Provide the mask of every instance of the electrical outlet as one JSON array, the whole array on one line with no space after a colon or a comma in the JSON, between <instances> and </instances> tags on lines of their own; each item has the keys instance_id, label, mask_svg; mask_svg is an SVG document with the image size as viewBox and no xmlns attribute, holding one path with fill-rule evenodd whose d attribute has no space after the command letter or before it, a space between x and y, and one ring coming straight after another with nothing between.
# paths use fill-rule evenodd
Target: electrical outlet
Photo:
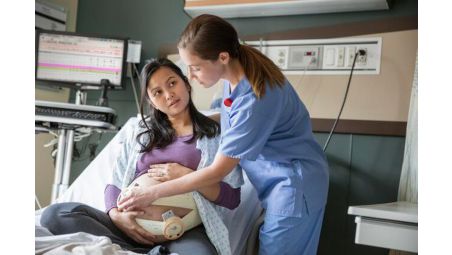
<instances>
[{"instance_id":1,"label":"electrical outlet","mask_svg":"<svg viewBox=\"0 0 452 255\"><path fill-rule=\"evenodd\" d=\"M276 65L281 68L284 68L286 64L287 53L287 49L279 49L277 55Z\"/></svg>"},{"instance_id":2,"label":"electrical outlet","mask_svg":"<svg viewBox=\"0 0 452 255\"><path fill-rule=\"evenodd\" d=\"M362 50L366 53L362 55L359 55L357 56L356 65L361 66L365 66L367 63L367 57L368 53L367 48L362 48L358 49L358 51Z\"/></svg>"},{"instance_id":3,"label":"electrical outlet","mask_svg":"<svg viewBox=\"0 0 452 255\"><path fill-rule=\"evenodd\" d=\"M340 67L344 67L345 59L345 48L343 47L339 47L338 50L338 55L337 66Z\"/></svg>"},{"instance_id":4,"label":"electrical outlet","mask_svg":"<svg viewBox=\"0 0 452 255\"><path fill-rule=\"evenodd\" d=\"M313 56L310 61L308 66L312 67L316 67L317 65L317 58L314 56Z\"/></svg>"},{"instance_id":5,"label":"electrical outlet","mask_svg":"<svg viewBox=\"0 0 452 255\"><path fill-rule=\"evenodd\" d=\"M348 67L351 67L353 64L354 59L356 50L356 47L354 46L349 46L347 50L348 50L348 63L347 61Z\"/></svg>"},{"instance_id":6,"label":"electrical outlet","mask_svg":"<svg viewBox=\"0 0 452 255\"><path fill-rule=\"evenodd\" d=\"M336 50L335 48L331 47L330 48L326 48L324 56L324 65L329 67L333 67L335 66Z\"/></svg>"}]
</instances>

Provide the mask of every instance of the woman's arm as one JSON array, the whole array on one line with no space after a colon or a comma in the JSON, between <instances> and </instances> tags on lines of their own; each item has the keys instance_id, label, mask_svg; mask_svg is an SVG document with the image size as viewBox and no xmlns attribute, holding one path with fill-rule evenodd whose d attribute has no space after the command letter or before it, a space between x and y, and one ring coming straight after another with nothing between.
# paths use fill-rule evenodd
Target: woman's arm
<instances>
[{"instance_id":1,"label":"woman's arm","mask_svg":"<svg viewBox=\"0 0 452 255\"><path fill-rule=\"evenodd\" d=\"M117 200L121 192L121 188L120 190L117 186L111 184L107 184L107 185L104 191L104 195L105 211L108 214L109 211L114 208L117 208Z\"/></svg>"},{"instance_id":2,"label":"woman's arm","mask_svg":"<svg viewBox=\"0 0 452 255\"><path fill-rule=\"evenodd\" d=\"M165 164L157 164L151 165L148 171L148 175L154 178L155 181L165 182L173 180L194 172L194 170L184 166L177 163L167 163ZM214 202L218 197L220 193L221 188L219 182L211 185L197 189L197 191L201 193L205 198L212 202Z\"/></svg>"},{"instance_id":3,"label":"woman's arm","mask_svg":"<svg viewBox=\"0 0 452 255\"><path fill-rule=\"evenodd\" d=\"M128 210L128 211L146 207L158 198L171 196L181 194L208 187L219 182L229 173L233 170L235 166L239 163L240 159L231 158L221 155L221 153L217 153L213 163L204 169L192 172L176 179L161 183L161 184L149 187L134 187L129 194L121 199L118 205L120 210Z\"/></svg>"},{"instance_id":4,"label":"woman's arm","mask_svg":"<svg viewBox=\"0 0 452 255\"><path fill-rule=\"evenodd\" d=\"M117 155L114 156L115 160L111 174L104 191L104 201L106 210L104 211L107 213L113 208L117 208L117 199L121 191L120 187L121 187L122 182L126 181L128 184L132 181L126 173L128 168L129 163L132 159L131 158L134 153L132 148L135 146L135 141L136 133L138 122L134 120L129 120L117 135L115 146L120 146L120 149Z\"/></svg>"},{"instance_id":5,"label":"woman's arm","mask_svg":"<svg viewBox=\"0 0 452 255\"><path fill-rule=\"evenodd\" d=\"M220 193L218 197L213 203L220 206L227 208L231 210L237 208L239 205L241 201L241 187L236 188L232 188L228 183L224 182L220 182Z\"/></svg>"},{"instance_id":6,"label":"woman's arm","mask_svg":"<svg viewBox=\"0 0 452 255\"><path fill-rule=\"evenodd\" d=\"M233 189L229 184L222 181L222 182L213 184L208 186L197 189L197 191L203 195L207 199L217 205L232 209L236 208L240 202L240 188ZM157 164L151 165L148 171L148 175L157 181L164 182L179 178L195 171L177 163L167 163L165 164Z\"/></svg>"}]
</instances>

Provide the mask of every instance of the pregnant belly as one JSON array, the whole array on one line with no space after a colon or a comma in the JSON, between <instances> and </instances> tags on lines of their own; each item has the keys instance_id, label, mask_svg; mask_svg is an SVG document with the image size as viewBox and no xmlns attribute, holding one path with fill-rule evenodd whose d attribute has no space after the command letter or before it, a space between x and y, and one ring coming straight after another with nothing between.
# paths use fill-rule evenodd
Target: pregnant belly
<instances>
[{"instance_id":1,"label":"pregnant belly","mask_svg":"<svg viewBox=\"0 0 452 255\"><path fill-rule=\"evenodd\" d=\"M144 209L144 215L140 215L140 218L145 219L159 221L163 221L162 214L170 210L172 210L174 214L182 218L189 213L191 209L169 206L151 205ZM138 186L142 186L147 187L159 184L161 182L154 180L151 176L150 178L147 174L143 174L134 180L128 187Z\"/></svg>"},{"instance_id":2,"label":"pregnant belly","mask_svg":"<svg viewBox=\"0 0 452 255\"><path fill-rule=\"evenodd\" d=\"M170 210L177 216L182 218L191 212L193 207L187 208L174 206L162 205L150 205L144 209L144 215L140 215L137 219L138 224L151 233L154 234L155 238L153 241L156 243L161 243L169 240L173 240L179 238L183 233L183 231L181 232L176 231L174 235L172 234L165 236L157 233L162 233L162 229L158 228L156 229L153 227L145 227L146 223L143 223L140 219L164 222L162 215ZM148 187L150 186L157 185L161 182L155 180L151 177L146 174L144 174L135 179L129 186L129 188L136 186ZM197 214L197 218L193 221L198 221L193 225L197 225L201 224L201 220ZM175 229L182 229L189 226L182 223L182 227ZM163 226L168 226L166 222Z\"/></svg>"}]
</instances>

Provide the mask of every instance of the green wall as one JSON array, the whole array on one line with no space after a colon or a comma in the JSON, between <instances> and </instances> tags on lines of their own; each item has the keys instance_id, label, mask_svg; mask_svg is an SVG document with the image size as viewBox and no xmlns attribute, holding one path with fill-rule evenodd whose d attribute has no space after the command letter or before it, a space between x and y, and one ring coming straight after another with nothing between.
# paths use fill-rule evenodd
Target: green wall
<instances>
[{"instance_id":1,"label":"green wall","mask_svg":"<svg viewBox=\"0 0 452 255\"><path fill-rule=\"evenodd\" d=\"M392 202L397 200L398 187L402 165L405 137L378 136L343 134L335 134L331 140L326 153L330 169L330 182L328 200L321 235L318 254L344 254L388 255L388 249L359 245L354 243L356 225L354 221L354 217L347 214L348 206ZM327 137L325 133L316 133L315 135L319 143L323 145Z\"/></svg>"},{"instance_id":2,"label":"green wall","mask_svg":"<svg viewBox=\"0 0 452 255\"><path fill-rule=\"evenodd\" d=\"M89 32L124 36L143 41L143 51L144 59L156 57L159 46L163 43L176 43L179 36L186 24L190 21L190 17L183 11L184 0L134 0L130 1L118 0L79 0L77 27L77 32ZM228 19L236 28L241 36L283 31L295 29L317 27L361 21L379 20L388 18L410 16L417 15L417 0L394 0L391 10L344 13L300 15L252 18Z\"/></svg>"},{"instance_id":3,"label":"green wall","mask_svg":"<svg viewBox=\"0 0 452 255\"><path fill-rule=\"evenodd\" d=\"M347 207L351 205L390 202L396 199L402 159L404 138L398 137L361 136L348 134L350 135L334 135L327 154L330 166L330 189L320 245L319 254L387 254L387 250L354 244L355 225L352 217L347 215ZM142 41L142 61L158 56L159 49L162 45L175 44L181 32L191 19L183 10L184 0L134 0L130 1L118 0L79 0L76 32L79 32L128 37L132 39ZM417 0L395 0L391 9L386 11L379 11L310 15L233 19L229 20L236 28L241 36L283 31L295 29L318 27L361 21L368 21L417 15ZM126 90L109 92L109 104L118 112L118 126L122 125L130 117L135 116L137 112L130 82L126 81ZM82 151L86 148L79 158L74 160L71 180L74 180L89 163L89 149L99 136L95 135L90 139L77 143L77 150ZM114 134L103 134L99 142L96 153L101 150ZM88 92L88 104L94 104L99 96L99 92ZM326 134L315 134L321 144L326 138ZM71 103L75 100L72 92Z\"/></svg>"}]
</instances>

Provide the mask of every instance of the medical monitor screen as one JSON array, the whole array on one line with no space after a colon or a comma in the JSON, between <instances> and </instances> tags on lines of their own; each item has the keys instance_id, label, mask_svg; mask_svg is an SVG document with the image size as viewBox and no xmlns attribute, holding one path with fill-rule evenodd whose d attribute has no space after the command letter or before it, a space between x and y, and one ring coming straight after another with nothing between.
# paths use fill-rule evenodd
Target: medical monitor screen
<instances>
[{"instance_id":1,"label":"medical monitor screen","mask_svg":"<svg viewBox=\"0 0 452 255\"><path fill-rule=\"evenodd\" d=\"M100 85L102 79L108 79L112 88L121 88L125 72L125 60L127 48L127 40L123 39L86 36L73 33L48 31L37 31L37 49L36 80L83 85Z\"/></svg>"}]
</instances>

